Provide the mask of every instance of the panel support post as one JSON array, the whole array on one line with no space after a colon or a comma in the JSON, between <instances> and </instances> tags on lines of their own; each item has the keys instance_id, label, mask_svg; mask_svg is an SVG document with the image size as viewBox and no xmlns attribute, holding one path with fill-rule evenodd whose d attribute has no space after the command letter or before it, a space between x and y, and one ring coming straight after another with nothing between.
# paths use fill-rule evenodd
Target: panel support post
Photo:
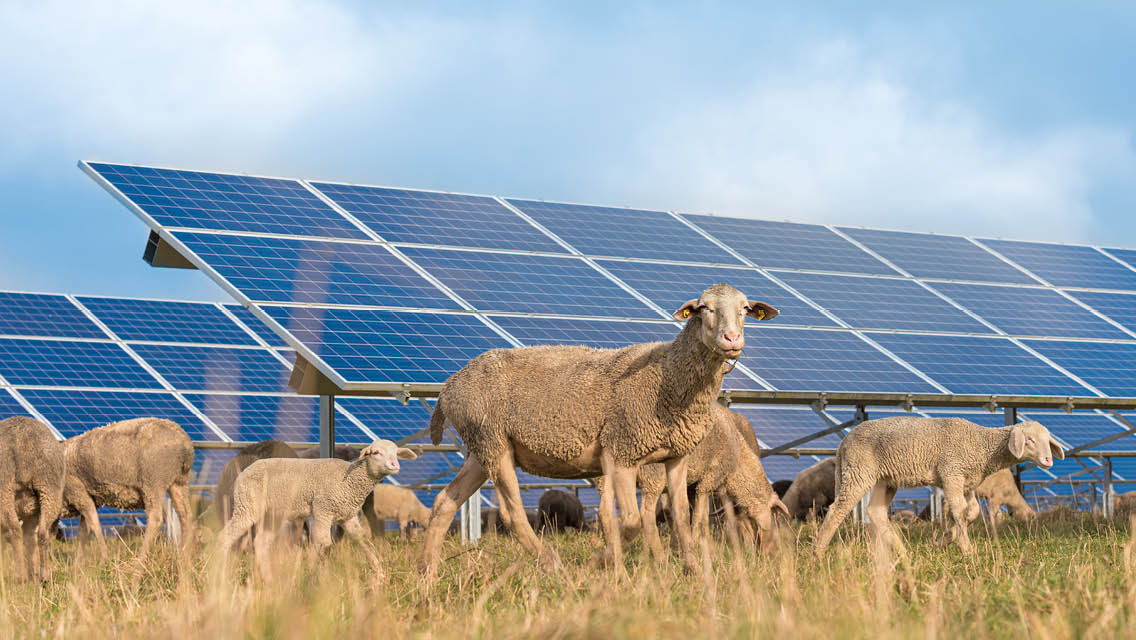
<instances>
[{"instance_id":1,"label":"panel support post","mask_svg":"<svg viewBox=\"0 0 1136 640\"><path fill-rule=\"evenodd\" d=\"M871 489L858 503L854 510L855 521L862 525L866 525L870 524L870 520L868 516L868 508L872 494Z\"/></svg>"},{"instance_id":2,"label":"panel support post","mask_svg":"<svg viewBox=\"0 0 1136 640\"><path fill-rule=\"evenodd\" d=\"M335 449L335 401L333 395L321 395L319 408L320 424L320 458L329 458L334 457Z\"/></svg>"},{"instance_id":3,"label":"panel support post","mask_svg":"<svg viewBox=\"0 0 1136 640\"><path fill-rule=\"evenodd\" d=\"M461 538L463 544L470 544L475 543L481 538L481 491L479 487L470 497L466 502L462 504L460 511L460 518Z\"/></svg>"},{"instance_id":4,"label":"panel support post","mask_svg":"<svg viewBox=\"0 0 1136 640\"><path fill-rule=\"evenodd\" d=\"M175 544L180 542L181 538L181 529L180 522L172 505L172 502L167 495L164 503L165 519L164 526L166 537Z\"/></svg>"},{"instance_id":5,"label":"panel support post","mask_svg":"<svg viewBox=\"0 0 1136 640\"><path fill-rule=\"evenodd\" d=\"M1011 426L1017 423L1018 421L1017 411L1016 407L1004 407L1004 424L1007 426Z\"/></svg>"},{"instance_id":6,"label":"panel support post","mask_svg":"<svg viewBox=\"0 0 1136 640\"><path fill-rule=\"evenodd\" d=\"M944 494L943 490L937 487L932 487L930 503L931 517L932 522L936 523L940 523L944 521Z\"/></svg>"},{"instance_id":7,"label":"panel support post","mask_svg":"<svg viewBox=\"0 0 1136 640\"><path fill-rule=\"evenodd\" d=\"M1103 459L1104 465L1103 508L1103 514L1106 519L1111 519L1114 514L1114 490L1112 482L1112 464L1110 456Z\"/></svg>"}]
</instances>

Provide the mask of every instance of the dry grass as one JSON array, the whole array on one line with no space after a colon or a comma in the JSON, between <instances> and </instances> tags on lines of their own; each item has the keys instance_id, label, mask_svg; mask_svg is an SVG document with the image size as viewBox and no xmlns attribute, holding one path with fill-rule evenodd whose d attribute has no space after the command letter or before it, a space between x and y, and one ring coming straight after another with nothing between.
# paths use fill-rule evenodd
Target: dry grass
<instances>
[{"instance_id":1,"label":"dry grass","mask_svg":"<svg viewBox=\"0 0 1136 640\"><path fill-rule=\"evenodd\" d=\"M586 564L601 540L593 534L565 535L550 540L559 550L566 568L556 575L543 574L511 538L489 536L479 546L465 549L450 541L439 582L427 591L414 570L419 544L378 540L377 548L387 567L387 576L374 576L357 547L342 544L324 559L281 553L274 581L266 586L250 576L249 558L240 555L226 576L206 544L188 562L168 547L141 563L132 554L134 542L111 541L112 557L103 562L77 553L76 545L55 543L55 575L47 585L15 584L7 576L12 554L6 549L0 584L0 635L7 637L203 637L212 638L426 637L547 638L761 637L890 638L1020 637L1027 634L1044 638L1136 636L1136 575L1129 529L1074 515L1037 525L1004 525L995 539L979 523L971 530L979 552L971 558L935 546L937 531L922 522L904 530L912 558L899 566L878 568L856 530L850 527L821 562L810 558L811 525L794 532L778 553L768 557L736 552L725 543L712 544L713 574L708 578L684 576L677 561L658 566L635 544L627 560L628 578Z\"/></svg>"}]
</instances>

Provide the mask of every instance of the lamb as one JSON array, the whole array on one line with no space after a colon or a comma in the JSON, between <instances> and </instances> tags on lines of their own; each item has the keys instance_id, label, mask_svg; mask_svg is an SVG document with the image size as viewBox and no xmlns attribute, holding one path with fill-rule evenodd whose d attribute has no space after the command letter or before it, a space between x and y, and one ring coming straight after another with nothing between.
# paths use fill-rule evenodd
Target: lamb
<instances>
[{"instance_id":1,"label":"lamb","mask_svg":"<svg viewBox=\"0 0 1136 640\"><path fill-rule=\"evenodd\" d=\"M373 536L382 536L385 530L385 518L397 518L401 537L406 538L409 534L408 525L412 523L423 526L429 521L430 511L418 498L412 490L386 483L379 483L366 499L362 508Z\"/></svg>"},{"instance_id":2,"label":"lamb","mask_svg":"<svg viewBox=\"0 0 1136 640\"><path fill-rule=\"evenodd\" d=\"M606 546L604 556L622 568L621 538L615 518L615 502L624 505L625 526L636 531L640 526L634 488L639 466L654 462L664 462L679 524L676 531L688 571L698 567L689 532L689 506L686 499L686 456L711 429L710 406L719 395L727 360L740 357L744 343L744 318L773 319L779 312L767 303L750 300L728 284L715 284L679 308L672 317L686 323L673 342L637 344L618 349L596 349L579 346L541 346L492 350L481 354L447 380L439 396L430 424L432 442L439 443L448 420L470 451L460 472L436 498L419 566L427 577L435 575L444 533L459 505L490 478L503 496L505 518L524 547L551 567L559 563L554 553L546 553L524 515L515 468L546 477L574 479L600 477L600 484L610 488L599 508Z\"/></svg>"},{"instance_id":3,"label":"lamb","mask_svg":"<svg viewBox=\"0 0 1136 640\"><path fill-rule=\"evenodd\" d=\"M254 462L239 475L234 486L233 516L219 534L219 546L226 554L234 544L255 525L261 530L254 543L255 561L264 579L269 577L267 554L274 534L284 522L296 523L309 517L315 518L310 540L320 552L331 544L331 529L334 524L342 524L346 534L361 541L364 533L359 517L359 512L365 500L383 478L399 471L399 459L414 459L418 456L409 449L400 447L388 440L377 440L363 449L355 461L349 463L339 459L264 459ZM363 545L372 566L377 568L378 562L369 546Z\"/></svg>"},{"instance_id":4,"label":"lamb","mask_svg":"<svg viewBox=\"0 0 1136 640\"><path fill-rule=\"evenodd\" d=\"M902 524L911 524L916 522L919 520L919 516L913 510L907 509L901 509L892 514L891 519Z\"/></svg>"},{"instance_id":5,"label":"lamb","mask_svg":"<svg viewBox=\"0 0 1136 640\"><path fill-rule=\"evenodd\" d=\"M556 532L562 532L570 528L578 531L583 529L584 523L584 507L578 498L573 494L558 490L547 490L542 495L538 504L538 521L542 530L550 530Z\"/></svg>"},{"instance_id":6,"label":"lamb","mask_svg":"<svg viewBox=\"0 0 1136 640\"><path fill-rule=\"evenodd\" d=\"M976 498L986 499L991 518L995 520L1002 516L1001 506L1006 505L1014 519L1020 521L1028 520L1036 516L1035 512L1028 504L1018 488L1012 472L1008 469L1002 469L988 476L975 491Z\"/></svg>"},{"instance_id":7,"label":"lamb","mask_svg":"<svg viewBox=\"0 0 1136 640\"><path fill-rule=\"evenodd\" d=\"M224 525L231 517L232 509L232 497L233 485L240 472L257 460L268 458L297 458L296 452L284 442L277 440L266 440L251 444L239 450L236 456L228 461L223 468L219 478L214 501L214 505L220 524Z\"/></svg>"},{"instance_id":8,"label":"lamb","mask_svg":"<svg viewBox=\"0 0 1136 640\"><path fill-rule=\"evenodd\" d=\"M180 426L170 420L147 417L116 422L65 440L63 444L67 461L67 471L63 497L65 508L62 518L77 515L82 519L81 540L92 534L98 543L100 554L105 556L106 548L97 508L106 506L124 509L145 509L147 520L139 557L147 555L164 521L163 501L167 493L181 525L183 539L190 545L194 539L193 517L189 509L189 483L194 457L194 449L188 436Z\"/></svg>"},{"instance_id":9,"label":"lamb","mask_svg":"<svg viewBox=\"0 0 1136 640\"><path fill-rule=\"evenodd\" d=\"M1044 469L1052 467L1055 458L1063 460L1064 452L1045 427L1037 422L1025 422L997 429L985 428L960 418L925 418L899 416L864 422L855 427L839 446L836 458L836 498L819 531L814 548L815 555L822 555L839 525L866 492L873 491L867 515L881 541L904 550L888 523L887 511L897 489L931 485L942 488L954 522L950 536L965 554L974 553L968 535L967 505L978 485L993 472L1027 460Z\"/></svg>"},{"instance_id":10,"label":"lamb","mask_svg":"<svg viewBox=\"0 0 1136 640\"><path fill-rule=\"evenodd\" d=\"M835 499L835 480L836 458L826 458L799 472L783 498L785 504L792 518L800 520L804 520L811 514L819 518Z\"/></svg>"},{"instance_id":11,"label":"lamb","mask_svg":"<svg viewBox=\"0 0 1136 640\"><path fill-rule=\"evenodd\" d=\"M50 577L48 550L53 534L52 529L61 509L66 466L66 458L63 448L46 425L30 417L16 416L0 421L0 529L15 551L17 574L20 579L30 578L45 581ZM23 490L30 492L32 508L24 507L17 513L17 492ZM20 556L24 556L25 564L19 563Z\"/></svg>"}]
</instances>

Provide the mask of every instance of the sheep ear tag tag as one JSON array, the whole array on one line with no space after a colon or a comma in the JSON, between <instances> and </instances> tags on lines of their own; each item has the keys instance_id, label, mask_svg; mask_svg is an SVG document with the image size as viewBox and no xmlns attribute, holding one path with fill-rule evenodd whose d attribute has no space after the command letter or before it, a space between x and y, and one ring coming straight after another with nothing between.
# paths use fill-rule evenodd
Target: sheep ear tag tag
<instances>
[{"instance_id":1,"label":"sheep ear tag tag","mask_svg":"<svg viewBox=\"0 0 1136 640\"><path fill-rule=\"evenodd\" d=\"M683 318L689 318L690 314L691 313L689 309L683 309Z\"/></svg>"},{"instance_id":2,"label":"sheep ear tag tag","mask_svg":"<svg viewBox=\"0 0 1136 640\"><path fill-rule=\"evenodd\" d=\"M757 312L757 318L759 321L764 320L765 316L765 311L762 309L758 309Z\"/></svg>"}]
</instances>

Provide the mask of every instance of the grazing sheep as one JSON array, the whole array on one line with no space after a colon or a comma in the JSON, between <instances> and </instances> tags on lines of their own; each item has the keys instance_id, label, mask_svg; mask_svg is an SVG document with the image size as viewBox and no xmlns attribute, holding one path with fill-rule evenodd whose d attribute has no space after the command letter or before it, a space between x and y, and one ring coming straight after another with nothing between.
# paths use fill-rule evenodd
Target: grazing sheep
<instances>
[{"instance_id":1,"label":"grazing sheep","mask_svg":"<svg viewBox=\"0 0 1136 640\"><path fill-rule=\"evenodd\" d=\"M101 555L105 555L106 547L97 508L142 509L146 512L147 522L140 551L141 558L147 555L164 521L164 499L167 493L180 522L184 541L191 545L193 538L193 518L189 508L189 483L194 457L194 449L188 436L180 426L170 420L148 417L116 422L65 440L63 444L67 460L63 517L81 516L80 539L84 541L91 535L95 537Z\"/></svg>"},{"instance_id":2,"label":"grazing sheep","mask_svg":"<svg viewBox=\"0 0 1136 640\"><path fill-rule=\"evenodd\" d=\"M611 488L599 506L606 544L605 557L622 568L621 536L615 517L615 501L624 506L625 527L639 529L634 487L639 466L654 462L665 463L679 525L676 530L687 569L694 570L698 565L690 539L685 458L711 428L709 405L716 404L728 360L742 355L745 316L770 320L779 312L766 303L750 300L728 284L714 285L680 307L673 316L686 324L672 342L638 344L618 349L595 349L579 346L543 346L491 350L477 357L445 382L430 422L431 440L439 444L448 419L470 452L460 472L435 501L420 563L425 576L434 576L439 559L443 535L456 509L489 478L504 497L502 508L520 542L549 566L559 562L554 554L547 554L524 516L515 467L540 476L571 479L601 477L600 484Z\"/></svg>"},{"instance_id":3,"label":"grazing sheep","mask_svg":"<svg viewBox=\"0 0 1136 640\"><path fill-rule=\"evenodd\" d=\"M1136 490L1124 493L1113 496L1113 517L1125 519L1136 512Z\"/></svg>"},{"instance_id":4,"label":"grazing sheep","mask_svg":"<svg viewBox=\"0 0 1136 640\"><path fill-rule=\"evenodd\" d=\"M579 499L573 494L563 491L551 489L543 493L538 504L538 520L541 530L550 530L556 532L562 532L570 528L578 531L582 529L584 524L584 508Z\"/></svg>"},{"instance_id":5,"label":"grazing sheep","mask_svg":"<svg viewBox=\"0 0 1136 640\"><path fill-rule=\"evenodd\" d=\"M1014 519L1020 521L1024 521L1035 517L1035 513L1017 487L1013 474L1009 469L1002 469L988 476L975 491L975 497L986 500L990 517L995 520L999 519L1002 515L1001 506L1005 505Z\"/></svg>"},{"instance_id":6,"label":"grazing sheep","mask_svg":"<svg viewBox=\"0 0 1136 640\"><path fill-rule=\"evenodd\" d=\"M872 494L868 511L869 522L881 540L902 550L902 544L890 528L887 511L897 489L931 485L942 488L954 522L950 535L963 553L973 553L967 531L967 505L974 491L988 475L1022 461L1031 461L1044 469L1051 468L1055 458L1063 459L1064 452L1045 427L1038 422L1025 422L997 429L986 428L960 418L924 418L899 416L864 422L856 426L841 443L837 453L836 498L819 531L814 549L815 554L821 555L840 524L860 499L871 489Z\"/></svg>"},{"instance_id":7,"label":"grazing sheep","mask_svg":"<svg viewBox=\"0 0 1136 640\"><path fill-rule=\"evenodd\" d=\"M0 529L14 549L18 577L45 580L50 577L48 550L53 533L52 528L60 513L66 468L66 458L63 448L46 425L30 417L16 416L0 421ZM17 492L23 490L27 493L18 512L17 507ZM22 555L25 561L22 565L19 559Z\"/></svg>"},{"instance_id":8,"label":"grazing sheep","mask_svg":"<svg viewBox=\"0 0 1136 640\"><path fill-rule=\"evenodd\" d=\"M793 482L792 480L781 479L773 482L772 484L772 488L779 498L784 499L786 494Z\"/></svg>"},{"instance_id":9,"label":"grazing sheep","mask_svg":"<svg viewBox=\"0 0 1136 640\"><path fill-rule=\"evenodd\" d=\"M385 518L397 518L401 537L406 538L409 534L408 526L413 523L419 526L425 526L429 519L430 511L418 498L412 490L386 483L379 483L366 499L362 508L363 513L367 520L373 536L382 536L385 532Z\"/></svg>"},{"instance_id":10,"label":"grazing sheep","mask_svg":"<svg viewBox=\"0 0 1136 640\"><path fill-rule=\"evenodd\" d=\"M836 458L826 458L799 472L783 498L785 504L792 518L804 521L810 514L818 517L822 516L835 499L835 480Z\"/></svg>"},{"instance_id":11,"label":"grazing sheep","mask_svg":"<svg viewBox=\"0 0 1136 640\"><path fill-rule=\"evenodd\" d=\"M919 520L919 515L912 510L908 509L901 509L892 514L891 519L894 521L904 524L911 524Z\"/></svg>"},{"instance_id":12,"label":"grazing sheep","mask_svg":"<svg viewBox=\"0 0 1136 640\"><path fill-rule=\"evenodd\" d=\"M221 525L225 524L231 516L232 510L232 495L233 485L240 472L257 460L268 458L296 458L297 454L290 446L280 440L266 440L248 445L238 451L237 455L228 461L223 468L219 478L214 501L214 505Z\"/></svg>"},{"instance_id":13,"label":"grazing sheep","mask_svg":"<svg viewBox=\"0 0 1136 640\"><path fill-rule=\"evenodd\" d=\"M331 545L332 525L342 524L347 534L362 541L364 531L359 518L359 512L365 500L383 478L399 471L399 459L415 459L418 455L387 440L378 440L364 448L357 459L351 463L338 459L265 459L254 462L239 475L234 486L233 516L219 534L219 547L226 552L255 524L261 530L254 543L255 559L263 577L268 578L269 568L266 555L275 532L286 522L296 523L309 517L315 518L310 540L319 551ZM377 559L369 546L364 543L363 547L374 568L378 566Z\"/></svg>"}]
</instances>

